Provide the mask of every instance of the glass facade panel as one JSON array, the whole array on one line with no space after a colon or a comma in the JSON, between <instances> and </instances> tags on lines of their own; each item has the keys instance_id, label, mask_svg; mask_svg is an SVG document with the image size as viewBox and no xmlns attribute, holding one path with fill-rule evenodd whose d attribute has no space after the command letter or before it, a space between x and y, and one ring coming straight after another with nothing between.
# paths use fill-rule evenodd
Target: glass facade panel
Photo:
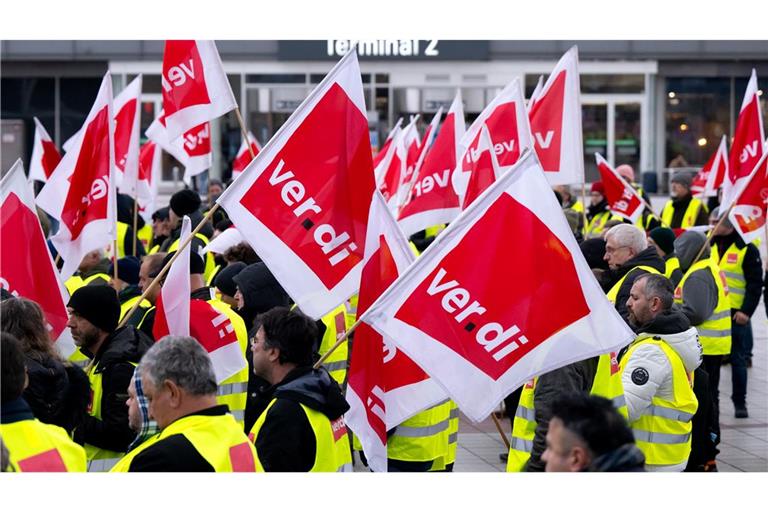
<instances>
[{"instance_id":1,"label":"glass facade panel","mask_svg":"<svg viewBox=\"0 0 768 512\"><path fill-rule=\"evenodd\" d=\"M600 105L582 105L582 112L583 137L584 151L584 163L586 182L600 181L594 154L598 152L607 159L608 139L607 125L608 113L608 108L606 104Z\"/></svg>"},{"instance_id":2,"label":"glass facade panel","mask_svg":"<svg viewBox=\"0 0 768 512\"><path fill-rule=\"evenodd\" d=\"M632 166L636 173L636 180L640 180L640 148L641 120L641 107L639 103L628 103L626 104L616 104L614 118L615 135L614 146L614 162L616 166L624 164L628 164Z\"/></svg>"}]
</instances>

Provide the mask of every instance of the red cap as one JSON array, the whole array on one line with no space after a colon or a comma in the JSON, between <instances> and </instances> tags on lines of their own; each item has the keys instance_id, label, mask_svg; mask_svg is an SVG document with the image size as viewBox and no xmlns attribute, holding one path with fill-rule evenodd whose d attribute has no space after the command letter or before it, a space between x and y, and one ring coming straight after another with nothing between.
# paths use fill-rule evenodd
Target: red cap
<instances>
[{"instance_id":1,"label":"red cap","mask_svg":"<svg viewBox=\"0 0 768 512\"><path fill-rule=\"evenodd\" d=\"M597 192L601 194L601 195L605 195L605 188L601 180L596 182L594 182L591 186L591 192Z\"/></svg>"}]
</instances>

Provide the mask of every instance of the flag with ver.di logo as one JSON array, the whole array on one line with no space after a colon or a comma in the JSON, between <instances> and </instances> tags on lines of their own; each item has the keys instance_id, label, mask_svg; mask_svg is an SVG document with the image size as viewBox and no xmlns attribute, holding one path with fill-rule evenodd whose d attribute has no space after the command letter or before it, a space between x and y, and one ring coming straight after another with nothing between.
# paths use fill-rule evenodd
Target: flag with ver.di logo
<instances>
[{"instance_id":1,"label":"flag with ver.di logo","mask_svg":"<svg viewBox=\"0 0 768 512\"><path fill-rule=\"evenodd\" d=\"M599 153L595 153L596 162L600 176L605 188L605 196L609 206L609 210L614 214L628 220L633 223L640 217L645 207L645 203L635 189L620 176L615 170Z\"/></svg>"},{"instance_id":2,"label":"flag with ver.di logo","mask_svg":"<svg viewBox=\"0 0 768 512\"><path fill-rule=\"evenodd\" d=\"M585 358L619 349L632 341L635 336L607 299L583 256L534 152L528 151L445 230L429 249L392 284L361 318L390 340L444 388L471 420L482 421L510 393L532 377Z\"/></svg>"}]
</instances>

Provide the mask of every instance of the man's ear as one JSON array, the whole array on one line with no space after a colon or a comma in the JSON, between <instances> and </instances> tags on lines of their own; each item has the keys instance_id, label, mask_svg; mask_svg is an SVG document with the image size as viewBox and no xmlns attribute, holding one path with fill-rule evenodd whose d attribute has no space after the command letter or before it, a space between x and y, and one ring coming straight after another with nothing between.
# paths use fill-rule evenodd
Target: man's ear
<instances>
[{"instance_id":1,"label":"man's ear","mask_svg":"<svg viewBox=\"0 0 768 512\"><path fill-rule=\"evenodd\" d=\"M172 407L176 408L181 405L183 390L175 383L167 379L163 382L163 386L166 386L170 392L170 397L169 402Z\"/></svg>"},{"instance_id":2,"label":"man's ear","mask_svg":"<svg viewBox=\"0 0 768 512\"><path fill-rule=\"evenodd\" d=\"M267 348L267 355L269 359L271 362L275 362L279 361L280 353L280 349L276 348L277 347Z\"/></svg>"},{"instance_id":3,"label":"man's ear","mask_svg":"<svg viewBox=\"0 0 768 512\"><path fill-rule=\"evenodd\" d=\"M569 457L569 461L572 471L581 471L588 467L591 463L591 456L588 450L583 446L577 444L571 448L571 452Z\"/></svg>"}]
</instances>

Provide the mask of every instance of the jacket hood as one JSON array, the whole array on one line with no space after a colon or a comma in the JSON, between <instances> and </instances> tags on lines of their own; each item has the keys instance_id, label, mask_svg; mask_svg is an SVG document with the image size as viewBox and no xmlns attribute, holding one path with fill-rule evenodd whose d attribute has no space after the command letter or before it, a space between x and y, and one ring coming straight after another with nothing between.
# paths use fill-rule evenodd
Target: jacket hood
<instances>
[{"instance_id":1,"label":"jacket hood","mask_svg":"<svg viewBox=\"0 0 768 512\"><path fill-rule=\"evenodd\" d=\"M127 224L132 227L133 225L133 219L134 199L128 195L119 193L117 196L117 221ZM142 229L146 223L140 214L136 218L137 222L137 228Z\"/></svg>"},{"instance_id":2,"label":"jacket hood","mask_svg":"<svg viewBox=\"0 0 768 512\"><path fill-rule=\"evenodd\" d=\"M634 444L628 443L617 448L594 459L590 465L585 471L590 472L644 472L645 457L641 450Z\"/></svg>"},{"instance_id":3,"label":"jacket hood","mask_svg":"<svg viewBox=\"0 0 768 512\"><path fill-rule=\"evenodd\" d=\"M337 382L333 380L325 369L313 369L308 366L291 371L282 382L276 385L274 397L294 400L324 414L332 421L343 415L350 407L345 399Z\"/></svg>"},{"instance_id":4,"label":"jacket hood","mask_svg":"<svg viewBox=\"0 0 768 512\"><path fill-rule=\"evenodd\" d=\"M690 327L682 332L674 333L666 333L646 331L642 334L655 335L660 335L668 344L680 357L687 372L691 372L698 368L702 361L702 348L699 339L698 333L695 327Z\"/></svg>"},{"instance_id":5,"label":"jacket hood","mask_svg":"<svg viewBox=\"0 0 768 512\"><path fill-rule=\"evenodd\" d=\"M694 262L694 259L705 243L706 239L703 234L695 231L686 231L677 238L674 243L674 250L678 257L682 271L686 272ZM710 255L710 247L706 245L699 260L707 259Z\"/></svg>"},{"instance_id":6,"label":"jacket hood","mask_svg":"<svg viewBox=\"0 0 768 512\"><path fill-rule=\"evenodd\" d=\"M250 328L256 315L267 311L277 306L287 307L290 301L288 295L263 262L259 262L246 266L232 278L243 296L244 308L237 310L245 319Z\"/></svg>"},{"instance_id":7,"label":"jacket hood","mask_svg":"<svg viewBox=\"0 0 768 512\"><path fill-rule=\"evenodd\" d=\"M102 372L108 365L123 362L133 362L138 363L143 355L151 346L153 342L147 335L132 326L128 325L120 328L113 332L105 341L95 358L97 366L97 372Z\"/></svg>"}]
</instances>

